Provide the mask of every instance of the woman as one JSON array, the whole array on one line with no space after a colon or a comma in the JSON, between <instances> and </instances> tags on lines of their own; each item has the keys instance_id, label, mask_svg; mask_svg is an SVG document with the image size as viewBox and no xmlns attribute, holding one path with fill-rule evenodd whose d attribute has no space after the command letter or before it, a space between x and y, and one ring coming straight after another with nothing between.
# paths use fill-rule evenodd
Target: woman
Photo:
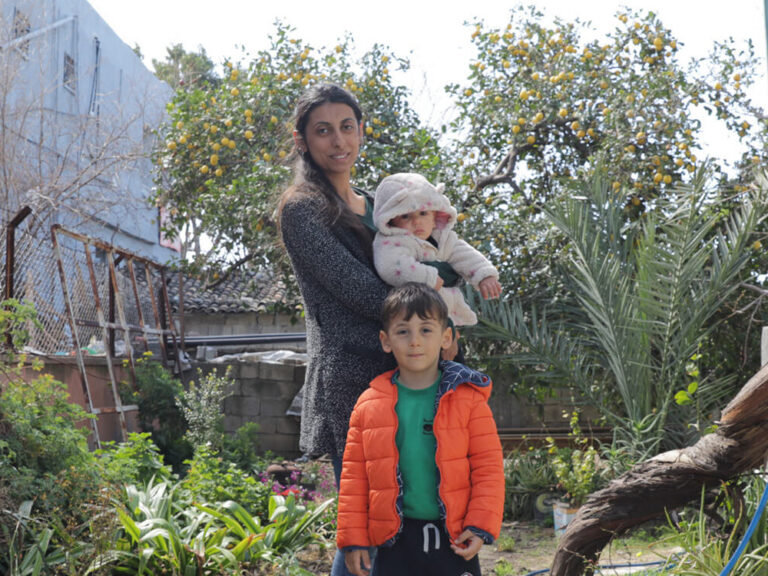
<instances>
[{"instance_id":1,"label":"woman","mask_svg":"<svg viewBox=\"0 0 768 576\"><path fill-rule=\"evenodd\" d=\"M279 223L282 240L287 251L304 301L309 361L303 394L300 445L303 452L312 455L330 454L338 482L349 418L357 398L376 375L394 367L394 359L382 351L378 338L380 309L389 287L376 275L372 260L372 201L366 192L352 187L350 177L362 140L362 112L355 98L343 88L330 84L312 86L300 98L296 106L294 139L297 156L294 182L282 195L279 208Z\"/></svg>"}]
</instances>

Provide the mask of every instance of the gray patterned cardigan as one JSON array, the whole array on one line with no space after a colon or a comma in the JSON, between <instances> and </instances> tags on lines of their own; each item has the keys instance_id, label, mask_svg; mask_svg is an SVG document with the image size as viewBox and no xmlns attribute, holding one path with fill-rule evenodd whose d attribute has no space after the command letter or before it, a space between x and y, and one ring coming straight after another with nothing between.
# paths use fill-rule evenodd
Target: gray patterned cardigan
<instances>
[{"instance_id":1,"label":"gray patterned cardigan","mask_svg":"<svg viewBox=\"0 0 768 576\"><path fill-rule=\"evenodd\" d=\"M322 215L325 199L310 195L296 194L284 203L281 214L281 235L304 301L308 353L309 357L303 394L300 447L303 452L315 456L329 453L343 455L350 415L357 399L375 376L395 367L394 358L382 351L379 340L381 305L390 287L379 278L360 238L351 230L340 225L330 225Z\"/></svg>"}]
</instances>

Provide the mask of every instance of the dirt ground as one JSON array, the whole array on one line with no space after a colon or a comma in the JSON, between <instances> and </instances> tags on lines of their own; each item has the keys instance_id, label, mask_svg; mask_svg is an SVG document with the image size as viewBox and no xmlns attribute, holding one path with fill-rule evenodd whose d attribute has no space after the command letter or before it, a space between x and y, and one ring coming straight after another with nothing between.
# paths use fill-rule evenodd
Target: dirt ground
<instances>
[{"instance_id":1,"label":"dirt ground","mask_svg":"<svg viewBox=\"0 0 768 576\"><path fill-rule=\"evenodd\" d=\"M506 522L503 526L501 535L494 545L482 547L480 555L483 576L525 576L531 573L549 569L557 546L557 540L553 528L542 526L534 522ZM602 552L600 566L612 565L639 564L662 561L673 551L671 547L644 532L640 532L641 536L635 536L618 540ZM325 576L329 574L333 551L315 549L305 553L302 559L302 566L316 576ZM614 571L603 570L603 575L629 573L630 569Z\"/></svg>"}]
</instances>

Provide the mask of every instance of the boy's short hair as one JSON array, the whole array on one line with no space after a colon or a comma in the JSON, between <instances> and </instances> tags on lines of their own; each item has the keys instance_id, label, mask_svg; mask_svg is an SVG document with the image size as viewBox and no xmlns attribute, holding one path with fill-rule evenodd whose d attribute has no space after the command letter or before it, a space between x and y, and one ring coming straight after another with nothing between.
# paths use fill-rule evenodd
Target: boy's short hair
<instances>
[{"instance_id":1,"label":"boy's short hair","mask_svg":"<svg viewBox=\"0 0 768 576\"><path fill-rule=\"evenodd\" d=\"M405 320L409 320L415 313L422 319L432 318L438 321L443 327L447 327L449 315L447 306L443 299L437 291L427 284L416 282L408 282L390 291L383 304L380 318L384 331L388 331L391 321L401 313L405 313Z\"/></svg>"}]
</instances>

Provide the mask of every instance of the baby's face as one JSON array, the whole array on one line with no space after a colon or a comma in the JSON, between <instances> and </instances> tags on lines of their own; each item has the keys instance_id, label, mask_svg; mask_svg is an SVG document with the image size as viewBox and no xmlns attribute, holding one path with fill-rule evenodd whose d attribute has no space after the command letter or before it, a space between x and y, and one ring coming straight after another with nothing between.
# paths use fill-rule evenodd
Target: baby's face
<instances>
[{"instance_id":1,"label":"baby's face","mask_svg":"<svg viewBox=\"0 0 768 576\"><path fill-rule=\"evenodd\" d=\"M390 225L399 228L407 230L411 234L423 240L429 238L435 226L435 211L430 211L425 210L421 211L415 211L403 214L394 218L390 221Z\"/></svg>"}]
</instances>

